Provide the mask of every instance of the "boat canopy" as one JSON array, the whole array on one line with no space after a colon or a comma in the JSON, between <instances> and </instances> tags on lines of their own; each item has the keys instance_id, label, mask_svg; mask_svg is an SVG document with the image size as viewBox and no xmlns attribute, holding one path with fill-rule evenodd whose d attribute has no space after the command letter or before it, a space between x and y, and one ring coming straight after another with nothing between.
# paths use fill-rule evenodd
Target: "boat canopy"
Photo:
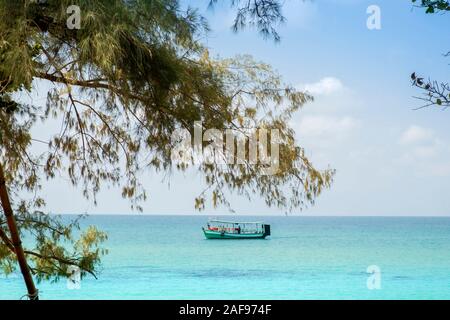
<instances>
[{"instance_id":1,"label":"boat canopy","mask_svg":"<svg viewBox=\"0 0 450 320\"><path fill-rule=\"evenodd\" d=\"M235 225L253 224L254 225L259 224L257 225L262 225L265 223L263 222L245 222L227 221L214 219L210 219L209 222L212 223L230 224Z\"/></svg>"}]
</instances>

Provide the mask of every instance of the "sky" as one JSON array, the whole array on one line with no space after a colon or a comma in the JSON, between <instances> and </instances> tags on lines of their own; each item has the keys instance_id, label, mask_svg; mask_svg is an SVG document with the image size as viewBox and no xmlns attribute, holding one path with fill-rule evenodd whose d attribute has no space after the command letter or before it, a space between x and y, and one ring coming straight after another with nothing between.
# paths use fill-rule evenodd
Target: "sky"
<instances>
[{"instance_id":1,"label":"sky","mask_svg":"<svg viewBox=\"0 0 450 320\"><path fill-rule=\"evenodd\" d=\"M224 0L213 9L209 8L206 0L186 1L182 4L195 7L208 19L211 30L204 42L214 56L231 57L237 54L252 54L255 59L269 63L282 75L285 81L314 95L315 99L295 115L292 121L299 142L315 166L321 168L331 167L337 170L333 186L317 198L315 206L292 212L291 215L434 216L450 216L450 129L448 125L450 112L434 108L414 110L422 104L412 97L419 94L411 85L410 76L412 72L442 80L449 80L450 60L442 55L450 50L448 34L450 23L448 14L426 15L423 9L414 8L409 0L316 0L312 1L286 0L283 11L288 21L278 28L282 40L278 43L265 39L252 29L233 34L231 27L235 12ZM202 176L195 173L175 174L168 180L162 176L149 171L141 177L150 197L143 205L144 214L199 214L194 209L194 199L203 189ZM85 200L78 191L60 179L44 183L43 195L47 200L47 209L54 213L131 214L130 204L120 196L120 189L105 189L99 194L97 206ZM284 215L285 211L266 207L263 200L256 197L251 202L233 195L230 199L236 214L249 215ZM370 5L377 5L381 11L381 30L368 30L366 23L368 18L367 9ZM208 206L202 214L217 215L229 213L225 207L214 209Z\"/></svg>"}]
</instances>

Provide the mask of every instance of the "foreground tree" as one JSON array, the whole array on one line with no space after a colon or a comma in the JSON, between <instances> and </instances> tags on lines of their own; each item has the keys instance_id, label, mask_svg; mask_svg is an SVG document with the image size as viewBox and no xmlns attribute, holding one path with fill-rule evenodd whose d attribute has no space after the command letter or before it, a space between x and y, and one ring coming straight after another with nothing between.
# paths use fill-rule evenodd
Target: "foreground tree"
<instances>
[{"instance_id":1,"label":"foreground tree","mask_svg":"<svg viewBox=\"0 0 450 320\"><path fill-rule=\"evenodd\" d=\"M223 60L211 58L198 40L207 30L206 22L191 9L181 11L176 0L144 1L70 0L52 1L0 0L0 162L1 202L5 221L0 218L0 265L6 274L11 273L19 262L31 299L38 296L30 273L38 280L49 279L55 280L67 275L68 266L78 266L83 274L94 274L101 257L106 251L100 246L107 236L92 226L83 232L74 232L79 226L79 220L66 224L56 217L43 214L45 201L38 196L42 181L66 175L74 186L80 186L86 198L95 201L95 196L103 185L121 186L123 197L130 199L132 207L139 210L147 196L139 181L140 170L151 168L164 171L183 170L191 167L203 173L207 189L195 199L195 207L202 210L208 197L214 205L229 205L225 194L234 192L247 197L257 193L268 205L290 210L310 204L331 183L334 171L329 169L322 171L315 169L295 141L294 132L288 124L292 114L313 98L283 83L279 75L266 65L246 56ZM174 164L170 159L177 142L173 140L173 132L181 128L193 133L195 121L201 121L203 128L232 129L240 134L250 136L248 128L278 129L279 158L277 171L270 175L263 174L264 163L253 163L248 159L241 164L193 163ZM61 120L61 130L50 137L33 136L31 130L38 122L47 123L53 119ZM42 81L51 87L44 107L24 103L26 96L36 91ZM68 20L78 17L66 14L74 3L81 11L81 28L68 28ZM32 147L35 143L46 146L46 152L36 153ZM29 236L26 249L20 243L20 237Z\"/></svg>"}]
</instances>

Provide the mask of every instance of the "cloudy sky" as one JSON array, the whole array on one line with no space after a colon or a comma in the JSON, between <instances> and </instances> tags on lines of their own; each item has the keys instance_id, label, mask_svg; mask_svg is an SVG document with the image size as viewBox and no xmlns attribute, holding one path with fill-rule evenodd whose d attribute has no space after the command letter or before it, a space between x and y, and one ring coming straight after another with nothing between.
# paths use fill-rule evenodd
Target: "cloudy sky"
<instances>
[{"instance_id":1,"label":"cloudy sky","mask_svg":"<svg viewBox=\"0 0 450 320\"><path fill-rule=\"evenodd\" d=\"M300 89L309 91L317 98L297 114L292 123L297 132L299 142L315 165L322 168L329 166L338 171L332 188L317 199L316 205L301 212L305 215L450 215L450 198L447 194L450 189L450 111L431 109L413 111L421 103L412 97L419 93L410 85L409 76L413 71L441 80L448 80L450 60L442 55L449 50L446 31L450 28L449 15L425 15L422 9L413 8L409 0L366 1L362 0L317 0L313 1L287 0L284 10L288 22L279 28L282 39L280 43L262 39L256 32L251 30L235 34L230 29L235 12L225 5L220 5L213 10L207 8L207 1L199 0L193 2L185 1L196 7L208 18L212 30L205 42L213 54L225 57L246 53L271 64L291 83ZM143 178L150 198L144 205L144 212L150 214L194 214L193 199L202 189L201 176L196 174L175 175L169 181L158 175L150 173ZM44 195L48 200L48 210L59 213L130 213L129 204L121 199L119 190L106 190L101 193L97 207L83 199L78 192L59 180L46 185ZM232 196L232 207L240 214L285 214L279 210L266 208L262 200L257 198L251 202ZM366 25L368 5L378 5L381 10L381 30L369 30ZM207 207L206 214L227 213L223 207L216 210Z\"/></svg>"}]
</instances>

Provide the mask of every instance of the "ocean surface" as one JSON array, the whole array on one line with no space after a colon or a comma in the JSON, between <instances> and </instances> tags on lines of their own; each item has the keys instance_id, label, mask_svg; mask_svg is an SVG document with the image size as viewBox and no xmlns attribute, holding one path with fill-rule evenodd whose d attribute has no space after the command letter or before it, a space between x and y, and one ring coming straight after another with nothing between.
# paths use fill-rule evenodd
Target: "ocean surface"
<instances>
[{"instance_id":1,"label":"ocean surface","mask_svg":"<svg viewBox=\"0 0 450 320\"><path fill-rule=\"evenodd\" d=\"M437 218L339 217L302 217L298 216L266 217L227 217L228 220L263 220L271 225L272 236L265 240L205 240L200 227L207 222L206 216L155 216L136 215L132 216L90 216L82 223L95 225L110 234L106 246L110 253L105 257L97 280L88 276L82 280L80 289L69 289L65 279L55 283L45 282L38 284L42 299L450 299L450 218ZM8 277L0 276L0 299L18 299L26 292L21 278L17 273ZM374 274L367 273L367 268L381 272Z\"/></svg>"}]
</instances>

